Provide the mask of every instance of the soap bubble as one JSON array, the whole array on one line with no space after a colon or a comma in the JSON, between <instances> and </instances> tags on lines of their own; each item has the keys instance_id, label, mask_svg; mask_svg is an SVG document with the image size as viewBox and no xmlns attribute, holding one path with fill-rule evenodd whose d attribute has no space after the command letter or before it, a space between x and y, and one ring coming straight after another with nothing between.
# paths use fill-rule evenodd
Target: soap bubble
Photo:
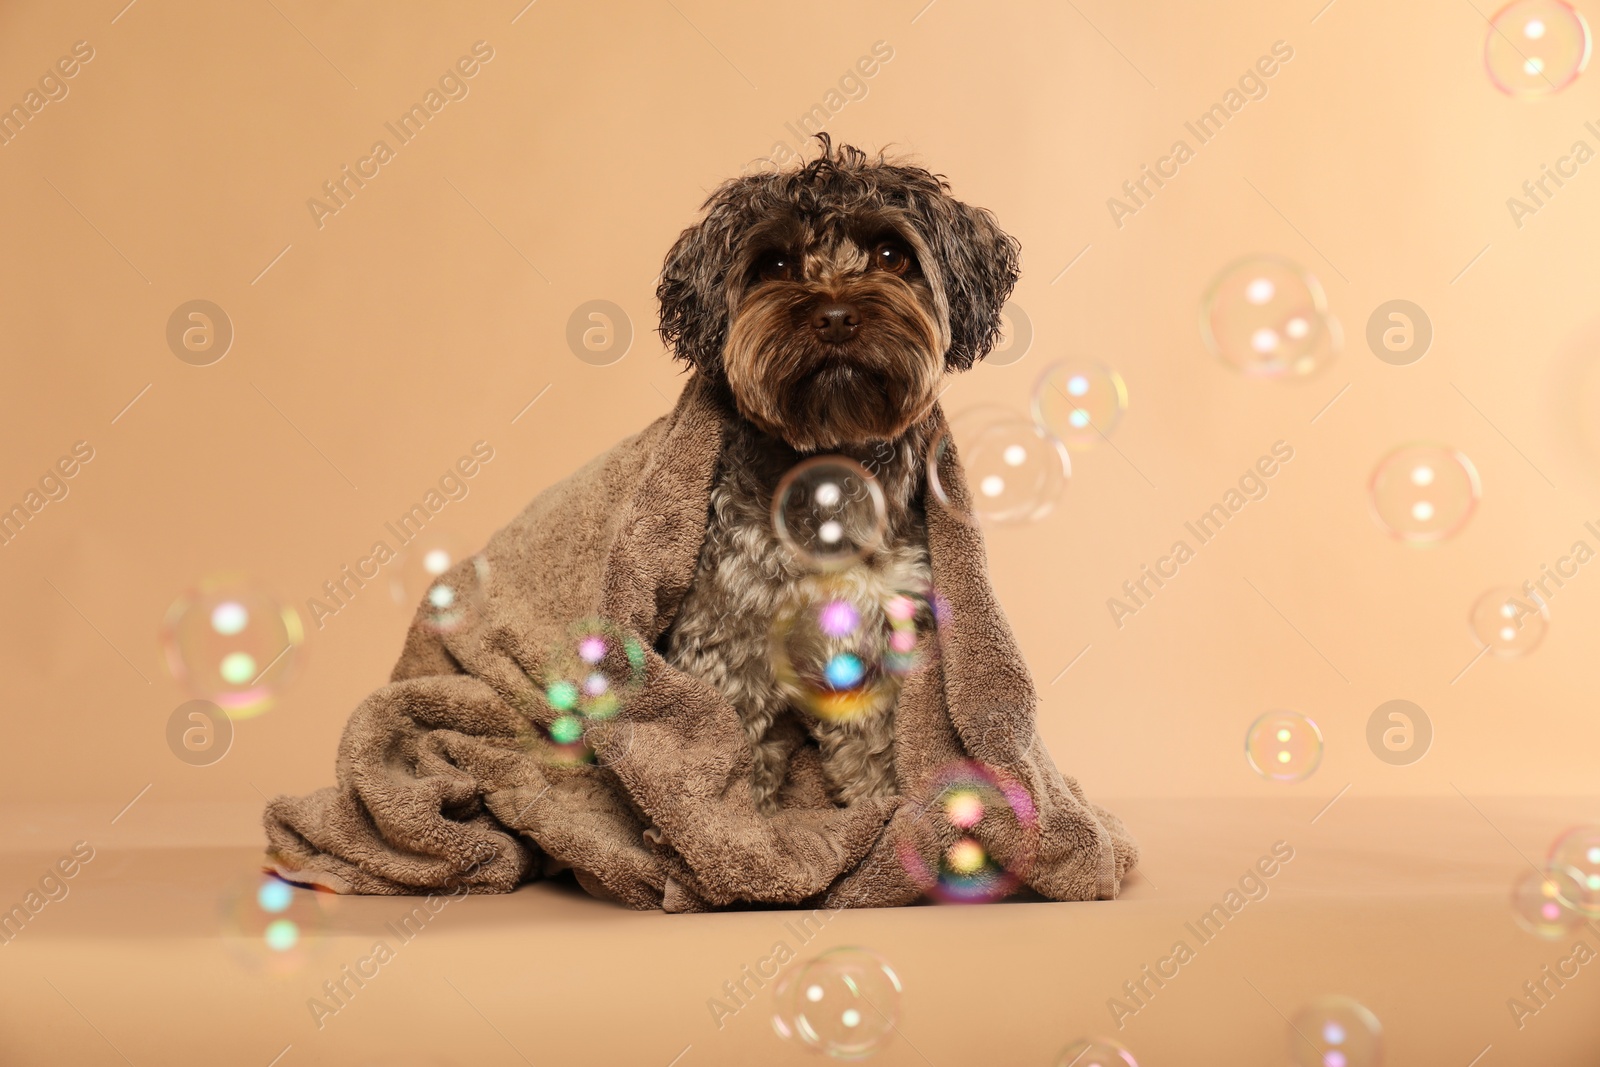
<instances>
[{"instance_id":1,"label":"soap bubble","mask_svg":"<svg viewBox=\"0 0 1600 1067\"><path fill-rule=\"evenodd\" d=\"M1126 1047L1115 1040L1101 1037L1079 1040L1063 1051L1057 1059L1055 1067L1138 1067L1137 1061Z\"/></svg>"},{"instance_id":2,"label":"soap bubble","mask_svg":"<svg viewBox=\"0 0 1600 1067\"><path fill-rule=\"evenodd\" d=\"M863 948L840 946L784 973L774 992L774 1028L781 1038L793 1038L809 1049L842 1060L858 1060L874 1055L885 1045L894 1031L902 990L901 981L883 957Z\"/></svg>"},{"instance_id":3,"label":"soap bubble","mask_svg":"<svg viewBox=\"0 0 1600 1067\"><path fill-rule=\"evenodd\" d=\"M449 539L432 536L420 538L406 547L390 565L390 590L395 602L403 607L417 606L417 618L425 627L440 633L451 633L464 628L480 613L485 603L490 572L486 557L462 553Z\"/></svg>"},{"instance_id":4,"label":"soap bubble","mask_svg":"<svg viewBox=\"0 0 1600 1067\"><path fill-rule=\"evenodd\" d=\"M1291 1018L1287 1038L1293 1063L1302 1067L1377 1067L1382 1061L1382 1029L1377 1017L1368 1009L1348 996L1324 996L1304 1007Z\"/></svg>"},{"instance_id":5,"label":"soap bubble","mask_svg":"<svg viewBox=\"0 0 1600 1067\"><path fill-rule=\"evenodd\" d=\"M1555 868L1538 871L1530 868L1518 876L1512 887L1512 914L1518 925L1542 938L1553 940L1563 937L1583 920L1571 902L1582 899L1586 891L1572 872Z\"/></svg>"},{"instance_id":6,"label":"soap bubble","mask_svg":"<svg viewBox=\"0 0 1600 1067\"><path fill-rule=\"evenodd\" d=\"M1535 98L1559 92L1573 82L1587 66L1593 41L1584 16L1562 0L1519 0L1504 7L1492 17L1485 45L1485 63L1491 82L1504 93L1517 98Z\"/></svg>"},{"instance_id":7,"label":"soap bubble","mask_svg":"<svg viewBox=\"0 0 1600 1067\"><path fill-rule=\"evenodd\" d=\"M1543 599L1518 590L1502 587L1489 590L1474 603L1469 616L1471 630L1481 645L1503 658L1517 658L1533 650L1542 640L1548 629L1547 607Z\"/></svg>"},{"instance_id":8,"label":"soap bubble","mask_svg":"<svg viewBox=\"0 0 1600 1067\"><path fill-rule=\"evenodd\" d=\"M422 618L424 625L437 632L448 633L462 628L482 607L486 594L489 576L489 567L486 559L480 555L469 558L442 575L428 587L423 599Z\"/></svg>"},{"instance_id":9,"label":"soap bubble","mask_svg":"<svg viewBox=\"0 0 1600 1067\"><path fill-rule=\"evenodd\" d=\"M903 867L931 898L946 903L980 903L996 901L1016 891L1030 872L1038 844L1038 820L1031 796L1009 776L975 761L963 760L946 765L907 801L917 812L899 847Z\"/></svg>"},{"instance_id":10,"label":"soap bubble","mask_svg":"<svg viewBox=\"0 0 1600 1067\"><path fill-rule=\"evenodd\" d=\"M1052 364L1041 376L1034 389L1032 405L1034 420L1047 432L1064 443L1070 450L1092 447L1113 432L1127 407L1127 388L1121 376L1115 371L1101 363L1083 360L1070 360Z\"/></svg>"},{"instance_id":11,"label":"soap bubble","mask_svg":"<svg viewBox=\"0 0 1600 1067\"><path fill-rule=\"evenodd\" d=\"M984 519L1000 522L1019 522L1040 519L1052 509L1070 474L1070 460L1064 446L1030 421L1000 407L978 407L952 417L947 428L933 442L927 458L928 484L936 499L951 512L966 519ZM948 458L952 445L959 455L967 486L963 495L946 483Z\"/></svg>"},{"instance_id":12,"label":"soap bubble","mask_svg":"<svg viewBox=\"0 0 1600 1067\"><path fill-rule=\"evenodd\" d=\"M543 696L548 707L557 712L588 720L608 719L616 715L643 686L646 666L645 652L642 643L630 633L602 619L579 621L569 628L566 642L549 651L542 666Z\"/></svg>"},{"instance_id":13,"label":"soap bubble","mask_svg":"<svg viewBox=\"0 0 1600 1067\"><path fill-rule=\"evenodd\" d=\"M234 719L248 718L269 709L283 687L298 673L303 657L304 630L296 610L236 578L222 577L209 580L175 600L167 612L160 632L166 666L173 677L196 696L212 701Z\"/></svg>"},{"instance_id":14,"label":"soap bubble","mask_svg":"<svg viewBox=\"0 0 1600 1067\"><path fill-rule=\"evenodd\" d=\"M1253 770L1269 780L1286 782L1299 781L1309 777L1318 767L1322 754L1322 736L1316 724L1306 716L1290 711L1272 711L1262 715L1253 722L1247 734L1247 758Z\"/></svg>"},{"instance_id":15,"label":"soap bubble","mask_svg":"<svg viewBox=\"0 0 1600 1067\"><path fill-rule=\"evenodd\" d=\"M1480 496L1480 484L1475 467L1465 454L1446 446L1422 443L1401 446L1384 456L1375 467L1368 489L1376 520L1393 536L1412 545L1438 542L1459 532L1474 512Z\"/></svg>"},{"instance_id":16,"label":"soap bubble","mask_svg":"<svg viewBox=\"0 0 1600 1067\"><path fill-rule=\"evenodd\" d=\"M1243 259L1228 266L1213 281L1202 299L1200 326L1202 339L1208 350L1242 373L1260 377L1303 377L1316 372L1336 355L1343 342L1338 322L1328 312L1325 292L1317 278L1286 260L1263 256Z\"/></svg>"},{"instance_id":17,"label":"soap bubble","mask_svg":"<svg viewBox=\"0 0 1600 1067\"><path fill-rule=\"evenodd\" d=\"M1569 831L1556 841L1551 850L1548 863L1549 869L1566 875L1567 879L1556 883L1563 893L1562 900L1571 907L1589 916L1600 917L1600 826L1586 825Z\"/></svg>"},{"instance_id":18,"label":"soap bubble","mask_svg":"<svg viewBox=\"0 0 1600 1067\"><path fill-rule=\"evenodd\" d=\"M772 661L780 692L812 714L827 721L841 721L886 710L893 702L900 680L938 657L937 630L948 608L932 589L893 590L883 594L870 587L867 572L859 569L815 578L800 587L795 597L776 613L769 641Z\"/></svg>"},{"instance_id":19,"label":"soap bubble","mask_svg":"<svg viewBox=\"0 0 1600 1067\"><path fill-rule=\"evenodd\" d=\"M529 718L527 742L545 763L555 766L576 766L582 764L614 765L629 754L633 739L632 725L617 718L644 687L648 659L642 642L626 630L601 618L575 621L562 641L548 650L538 672L538 688L526 698L523 710Z\"/></svg>"},{"instance_id":20,"label":"soap bubble","mask_svg":"<svg viewBox=\"0 0 1600 1067\"><path fill-rule=\"evenodd\" d=\"M433 532L419 534L391 558L381 564L393 602L403 610L413 610L435 581L459 561L469 556L455 540Z\"/></svg>"},{"instance_id":21,"label":"soap bubble","mask_svg":"<svg viewBox=\"0 0 1600 1067\"><path fill-rule=\"evenodd\" d=\"M329 916L338 905L336 894L295 887L274 876L257 873L232 885L221 900L222 938L232 956L245 966L256 971L283 973L297 970L322 949Z\"/></svg>"},{"instance_id":22,"label":"soap bubble","mask_svg":"<svg viewBox=\"0 0 1600 1067\"><path fill-rule=\"evenodd\" d=\"M772 519L777 537L803 565L816 569L837 569L869 555L882 543L888 522L884 495L875 477L861 464L842 456L819 456L800 463L783 477L773 494Z\"/></svg>"}]
</instances>

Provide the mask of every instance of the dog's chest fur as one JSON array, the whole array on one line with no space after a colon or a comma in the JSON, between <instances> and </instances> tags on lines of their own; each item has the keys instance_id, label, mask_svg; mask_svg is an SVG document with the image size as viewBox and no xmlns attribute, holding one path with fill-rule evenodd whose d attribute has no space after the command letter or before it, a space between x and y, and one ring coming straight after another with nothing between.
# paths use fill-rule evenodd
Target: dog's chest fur
<instances>
[{"instance_id":1,"label":"dog's chest fur","mask_svg":"<svg viewBox=\"0 0 1600 1067\"><path fill-rule=\"evenodd\" d=\"M774 534L771 517L772 495L781 476L804 457L737 417L730 417L710 501L708 528L693 579L668 636L664 655L675 666L712 684L738 709L754 756L754 789L760 807L774 808L792 753L808 732L820 748L825 773L837 801L847 804L863 797L893 795L896 791L893 763L893 712L899 686L891 681L878 690L872 703L847 719L828 722L802 712L794 683L779 678L770 654L773 620L816 593L819 580L847 589L852 602L882 604L897 591L926 588L931 579L921 499L925 430L917 427L895 442L865 447L850 455L874 474L883 490L889 519L883 544L861 564L822 578L799 564Z\"/></svg>"}]
</instances>

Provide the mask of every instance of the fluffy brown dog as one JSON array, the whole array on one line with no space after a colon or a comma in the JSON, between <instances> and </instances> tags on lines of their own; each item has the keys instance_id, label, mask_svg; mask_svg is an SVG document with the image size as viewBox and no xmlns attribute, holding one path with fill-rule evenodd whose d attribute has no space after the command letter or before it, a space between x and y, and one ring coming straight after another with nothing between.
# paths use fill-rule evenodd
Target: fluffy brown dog
<instances>
[{"instance_id":1,"label":"fluffy brown dog","mask_svg":"<svg viewBox=\"0 0 1600 1067\"><path fill-rule=\"evenodd\" d=\"M709 196L701 222L684 231L668 255L659 287L660 333L677 355L725 389L728 425L696 576L664 645L668 660L714 685L739 709L753 750L757 802L774 806L793 750L810 736L820 747L827 776L839 803L895 793L893 711L898 689L892 676L876 677L868 700L845 717L824 719L803 713L805 679L780 676L772 661L772 622L826 592L858 605L864 628L887 633L883 604L898 591L927 586L930 579L924 524L924 461L933 431L932 411L945 373L966 369L989 352L1001 329L1000 311L1017 278L1019 245L985 211L953 200L943 179L923 169L832 143L823 133L820 158L791 171L731 179ZM872 554L844 573L815 574L785 547L772 528L772 496L784 473L816 452L850 456L874 474L886 500L887 532Z\"/></svg>"}]
</instances>

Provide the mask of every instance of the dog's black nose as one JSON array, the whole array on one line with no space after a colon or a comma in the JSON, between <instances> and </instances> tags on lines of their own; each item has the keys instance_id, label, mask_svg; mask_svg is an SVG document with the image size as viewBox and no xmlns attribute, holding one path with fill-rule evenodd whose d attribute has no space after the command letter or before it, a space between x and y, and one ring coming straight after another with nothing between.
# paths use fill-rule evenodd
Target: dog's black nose
<instances>
[{"instance_id":1,"label":"dog's black nose","mask_svg":"<svg viewBox=\"0 0 1600 1067\"><path fill-rule=\"evenodd\" d=\"M843 302L832 302L821 306L813 313L811 321L823 341L836 343L848 340L853 336L859 323L859 313L854 305Z\"/></svg>"}]
</instances>

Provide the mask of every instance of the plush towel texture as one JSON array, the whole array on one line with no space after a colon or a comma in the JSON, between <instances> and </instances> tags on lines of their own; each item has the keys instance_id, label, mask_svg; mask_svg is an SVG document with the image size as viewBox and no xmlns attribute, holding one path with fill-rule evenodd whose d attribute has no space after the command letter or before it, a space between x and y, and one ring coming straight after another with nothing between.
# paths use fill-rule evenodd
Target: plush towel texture
<instances>
[{"instance_id":1,"label":"plush towel texture","mask_svg":"<svg viewBox=\"0 0 1600 1067\"><path fill-rule=\"evenodd\" d=\"M759 814L752 798L750 753L735 709L707 683L673 668L655 652L695 572L727 411L713 386L697 376L690 380L672 412L542 493L487 544L484 599L459 628L440 634L418 612L390 681L355 708L338 749L336 785L299 798L277 797L265 809L269 867L288 880L348 893L417 894L443 889L506 893L527 880L570 869L588 892L641 909L699 911L748 903L873 907L913 904L925 893L900 856L903 846L928 851L930 781L954 760L978 760L1020 784L1033 801L1035 825L1000 813L972 831L995 860L1022 865L1027 886L1054 901L1112 898L1138 849L1119 819L1088 801L1076 781L1059 773L1035 731L1036 697L1029 673L989 583L982 537L975 526L934 503L927 510L927 532L935 585L949 605L936 662L907 679L896 710L895 766L902 796L838 807L828 799L815 747L798 744L776 815ZM545 728L558 716L542 699L541 664L578 619L601 617L635 635L646 651L645 682L618 717L591 735L597 762L564 766L528 744L530 720ZM952 450L941 467L941 482L959 505L968 493Z\"/></svg>"}]
</instances>

